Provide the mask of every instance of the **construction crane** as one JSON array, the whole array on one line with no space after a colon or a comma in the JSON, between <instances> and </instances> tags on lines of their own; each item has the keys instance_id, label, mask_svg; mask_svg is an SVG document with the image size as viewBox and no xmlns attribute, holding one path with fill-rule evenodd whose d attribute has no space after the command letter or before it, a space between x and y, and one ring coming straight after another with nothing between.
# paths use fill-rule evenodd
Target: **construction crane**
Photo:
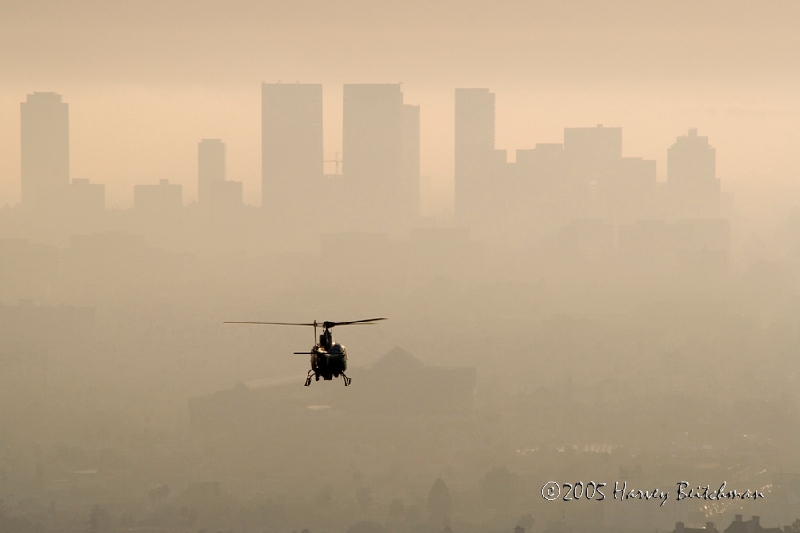
<instances>
[{"instance_id":1,"label":"construction crane","mask_svg":"<svg viewBox=\"0 0 800 533\"><path fill-rule=\"evenodd\" d=\"M339 157L339 153L337 152L336 151L334 159L330 160L325 160L322 162L327 163L334 163L335 165L335 175L339 175L340 173L340 168L341 160Z\"/></svg>"}]
</instances>

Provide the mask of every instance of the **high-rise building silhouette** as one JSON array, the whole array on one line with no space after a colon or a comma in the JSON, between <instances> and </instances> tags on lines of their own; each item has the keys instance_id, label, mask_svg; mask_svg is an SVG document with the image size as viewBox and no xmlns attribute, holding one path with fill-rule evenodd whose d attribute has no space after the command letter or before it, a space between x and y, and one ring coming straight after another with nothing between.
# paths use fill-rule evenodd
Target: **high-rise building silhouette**
<instances>
[{"instance_id":1,"label":"high-rise building silhouette","mask_svg":"<svg viewBox=\"0 0 800 533\"><path fill-rule=\"evenodd\" d=\"M708 143L708 136L697 136L697 129L691 128L687 135L678 137L673 145L668 149L667 160L667 180L671 195L675 216L679 218L714 218L719 216L720 190L720 183L715 174L715 149Z\"/></svg>"},{"instance_id":2,"label":"high-rise building silhouette","mask_svg":"<svg viewBox=\"0 0 800 533\"><path fill-rule=\"evenodd\" d=\"M397 229L412 218L418 210L419 168L419 106L404 105L400 84L345 84L343 91L343 176L349 184L355 211L361 214L363 220L371 225L371 229L386 230Z\"/></svg>"},{"instance_id":3,"label":"high-rise building silhouette","mask_svg":"<svg viewBox=\"0 0 800 533\"><path fill-rule=\"evenodd\" d=\"M587 167L596 167L605 163L616 161L622 157L622 129L618 127L604 127L601 123L594 127L564 128L564 149L567 156Z\"/></svg>"},{"instance_id":4,"label":"high-rise building silhouette","mask_svg":"<svg viewBox=\"0 0 800 533\"><path fill-rule=\"evenodd\" d=\"M568 211L571 204L570 192L567 186L567 160L562 143L537 143L533 149L522 149L516 150L515 164L511 165L508 188L505 192L507 212L515 218L510 219L510 224L525 224L533 230L552 233L572 216ZM495 187L502 185L495 183Z\"/></svg>"},{"instance_id":5,"label":"high-rise building silhouette","mask_svg":"<svg viewBox=\"0 0 800 533\"><path fill-rule=\"evenodd\" d=\"M420 161L420 107L404 103L403 110L403 164L402 173L403 195L401 200L406 207L404 215L406 218L405 223L412 223L420 215L420 184L421 180Z\"/></svg>"},{"instance_id":6,"label":"high-rise building silhouette","mask_svg":"<svg viewBox=\"0 0 800 533\"><path fill-rule=\"evenodd\" d=\"M676 141L668 150L668 182L677 184L692 183L710 183L716 181L715 170L715 149L709 144L707 136L698 136L697 128L690 128L687 135L677 137Z\"/></svg>"},{"instance_id":7,"label":"high-rise building silhouette","mask_svg":"<svg viewBox=\"0 0 800 533\"><path fill-rule=\"evenodd\" d=\"M372 182L381 181L389 182L399 177L402 164L402 144L403 96L399 84L345 84L343 90L343 174L348 177Z\"/></svg>"},{"instance_id":8,"label":"high-rise building silhouette","mask_svg":"<svg viewBox=\"0 0 800 533\"><path fill-rule=\"evenodd\" d=\"M210 202L210 191L212 183L225 181L226 167L226 148L224 143L219 139L203 139L198 144L198 204L206 208Z\"/></svg>"},{"instance_id":9,"label":"high-rise building silhouette","mask_svg":"<svg viewBox=\"0 0 800 533\"><path fill-rule=\"evenodd\" d=\"M470 225L480 225L484 219L491 218L490 213L498 188L497 183L504 170L506 159L505 151L495 150L495 95L485 88L457 88L455 94L455 214L460 223Z\"/></svg>"},{"instance_id":10,"label":"high-rise building silhouette","mask_svg":"<svg viewBox=\"0 0 800 533\"><path fill-rule=\"evenodd\" d=\"M262 206L268 213L277 217L296 214L299 208L306 206L320 194L317 188L323 175L322 85L318 84L266 84L262 85Z\"/></svg>"},{"instance_id":11,"label":"high-rise building silhouette","mask_svg":"<svg viewBox=\"0 0 800 533\"><path fill-rule=\"evenodd\" d=\"M87 179L72 179L72 180L66 192L66 203L72 212L84 215L95 215L102 211L105 207L105 188L104 184L93 184Z\"/></svg>"},{"instance_id":12,"label":"high-rise building silhouette","mask_svg":"<svg viewBox=\"0 0 800 533\"><path fill-rule=\"evenodd\" d=\"M599 124L595 127L564 128L564 152L567 164L567 181L565 185L568 192L567 202L575 209L571 216L596 218L607 216L609 204L613 202L617 193L616 183L622 157L622 129L618 127L607 127Z\"/></svg>"},{"instance_id":13,"label":"high-rise building silhouette","mask_svg":"<svg viewBox=\"0 0 800 533\"><path fill-rule=\"evenodd\" d=\"M635 157L624 157L617 160L613 170L601 184L603 219L614 222L630 222L642 219L652 219L663 215L657 197L658 193L656 177L656 161Z\"/></svg>"},{"instance_id":14,"label":"high-rise building silhouette","mask_svg":"<svg viewBox=\"0 0 800 533\"><path fill-rule=\"evenodd\" d=\"M134 186L134 208L139 212L155 217L177 213L182 205L182 186L179 184L170 184L168 179L160 179L158 185L151 185L143 184Z\"/></svg>"},{"instance_id":15,"label":"high-rise building silhouette","mask_svg":"<svg viewBox=\"0 0 800 533\"><path fill-rule=\"evenodd\" d=\"M461 88L455 90L455 137L456 165L459 170L468 162L465 158L469 153L493 151L495 147L495 94L484 88Z\"/></svg>"},{"instance_id":16,"label":"high-rise building silhouette","mask_svg":"<svg viewBox=\"0 0 800 533\"><path fill-rule=\"evenodd\" d=\"M68 104L62 102L62 97L55 93L44 93L37 92L27 95L26 102L21 103L21 202L23 206L36 209L51 209L63 202L64 195L69 184L69 121Z\"/></svg>"}]
</instances>

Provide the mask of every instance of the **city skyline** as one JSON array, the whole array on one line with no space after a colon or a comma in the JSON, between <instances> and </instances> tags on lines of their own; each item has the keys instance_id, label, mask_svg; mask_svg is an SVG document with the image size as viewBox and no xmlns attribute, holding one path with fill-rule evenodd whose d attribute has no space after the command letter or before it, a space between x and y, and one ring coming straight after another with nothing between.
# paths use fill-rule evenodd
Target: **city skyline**
<instances>
[{"instance_id":1,"label":"city skyline","mask_svg":"<svg viewBox=\"0 0 800 533\"><path fill-rule=\"evenodd\" d=\"M346 165L341 163L346 157L342 151L337 151L334 156L321 155L325 159L322 161L318 161L314 164L318 165L323 168L323 173L328 175L332 174L333 165L329 164L333 161L337 163L337 169ZM187 193L183 195L183 205L187 205L194 202L197 202L197 195L192 193L197 190L197 176L192 182L188 183L178 181L178 183L182 184ZM263 84L263 87L280 87L283 85L288 88L295 86L300 87L316 87L318 92L316 105L321 108L321 91L322 85L302 85L298 86L294 84L279 84ZM504 158L504 162L513 164L516 160L511 150L503 149L505 148L496 147L495 149L497 153L496 158ZM422 192L423 196L419 202L423 210L423 214L429 215L438 212L440 213L449 212L450 216L454 215L454 210L435 210L425 213L424 205L425 205L427 199L429 203L431 198L424 198L426 193ZM459 91L489 91L489 93L492 97L492 107L494 107L494 103L495 93L491 89L479 88L474 89L456 89L454 94L458 94ZM657 167L657 181L662 182L667 182L667 172L666 168ZM420 172L421 175L416 186L425 188L425 180L430 181L430 176L425 176ZM569 131L579 131L582 129L591 129L587 128L563 127L563 135L567 137L570 135ZM620 135L616 142L619 145L617 149L621 151L623 148L623 144L621 133L622 128L616 128L616 130L620 132ZM198 142L200 147L203 143L207 144L212 141L217 142L222 142L218 139L202 139ZM225 143L222 143L222 150L224 162L222 167L227 167L227 158L224 154L226 153ZM317 148L312 149L318 151L322 144L322 140L327 138L320 135L315 142L317 143ZM266 190L264 187L265 182L262 180L261 187L258 194L263 197ZM518 149L517 157L519 157L519 153L530 151L534 146L530 146L522 149L522 152ZM451 203L455 197L451 186L451 188L449 195ZM169 179L171 178L155 177L149 181L158 180ZM53 94L60 98L64 95L57 95L54 93L32 93L35 94ZM431 196L437 193L428 190L426 195ZM419 106L414 106L417 110L416 112L418 116L420 115ZM86 181L85 178L72 178L75 179L79 179L82 183ZM62 104L65 108L68 107L68 102L62 102ZM115 183L116 180L110 179L106 183ZM320 120L322 115L321 110L317 111ZM549 144L536 142L536 146ZM391 84L387 85L381 84L374 87L387 86L391 86ZM687 128L691 131L696 131L698 128ZM332 170L324 170L327 166L331 166ZM455 161L455 152L453 152L453 161ZM170 180L175 184L176 180L174 178ZM118 206L110 205L107 207L120 207ZM262 117L262 124L265 124L264 119ZM266 149L262 145L262 152ZM197 169L197 162L195 162L195 169ZM265 159L262 155L262 164ZM258 204L251 203L249 204L258 206ZM320 123L315 127L320 128ZM319 159L319 155L313 159ZM131 193L131 200L133 200L133 196ZM424 116L424 109L421 114ZM491 118L494 120L494 113ZM565 137L562 137L562 144ZM220 172L218 169L213 172ZM264 102L262 102L262 110L263 108ZM332 157L332 159L327 159L327 157ZM455 100L456 102L458 98L457 95ZM262 140L264 134L262 131ZM410 108L407 104L405 107ZM338 156L339 160L335 160ZM496 160L500 163L500 159ZM703 137L708 139L708 136ZM419 118L415 119L419 121ZM655 164L655 159L653 161ZM439 192L441 195L441 190ZM141 184L145 183L137 183Z\"/></svg>"},{"instance_id":2,"label":"city skyline","mask_svg":"<svg viewBox=\"0 0 800 533\"><path fill-rule=\"evenodd\" d=\"M30 3L11 0L3 14L0 44L18 53L4 55L4 76L0 86L0 205L17 203L20 191L11 180L19 175L18 103L30 91L53 91L66 96L72 105L73 176L107 183L108 206L131 207L131 187L140 176L165 177L190 189L195 171L192 144L203 138L224 138L230 147L230 178L242 182L246 204L257 205L260 197L259 83L323 83L325 160L341 153L342 85L346 83L403 83L407 102L422 107L421 172L440 193L430 211L451 210L453 87L488 87L497 94L497 146L513 152L542 143L559 142L564 127L602 124L624 127L626 153L657 161L659 182L666 180L666 155L663 151L677 133L696 126L726 154L718 160L718 176L743 190L742 199L750 200L757 188L769 187L775 201L786 195L774 190L792 188L800 163L797 132L800 109L796 88L797 2L780 0L765 10L743 2L698 4L684 0L649 6L627 1L607 7L584 1L539 5L535 15L516 0L497 7L484 0L461 6L451 0L429 7L417 1L359 9L354 1L338 1L305 12L300 4L285 7L242 1L234 11L206 3L184 13L176 2L151 5L140 13L121 4L94 11L70 2L34 9ZM81 28L83 40L73 39L67 27ZM126 45L126 35L138 43L136 50ZM180 32L166 31L174 23ZM149 154L143 162L139 149ZM691 12L692 23L682 21Z\"/></svg>"},{"instance_id":3,"label":"city skyline","mask_svg":"<svg viewBox=\"0 0 800 533\"><path fill-rule=\"evenodd\" d=\"M220 533L800 533L800 19L800 1L592 0L235 0L7 0L0 4L0 326L0 530L21 533ZM618 485L643 495L620 503ZM723 488L725 500L697 497Z\"/></svg>"}]
</instances>

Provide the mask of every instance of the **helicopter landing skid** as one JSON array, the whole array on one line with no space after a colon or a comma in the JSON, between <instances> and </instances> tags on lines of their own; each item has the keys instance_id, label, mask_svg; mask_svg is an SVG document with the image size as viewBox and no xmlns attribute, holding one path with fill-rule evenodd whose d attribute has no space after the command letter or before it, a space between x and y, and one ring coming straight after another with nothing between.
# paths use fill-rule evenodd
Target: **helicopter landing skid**
<instances>
[{"instance_id":1,"label":"helicopter landing skid","mask_svg":"<svg viewBox=\"0 0 800 533\"><path fill-rule=\"evenodd\" d=\"M319 377L315 375L314 370L310 370L308 373L304 386L310 386L312 378L312 374L316 379L318 382L319 378ZM350 385L352 380L343 373L342 372L342 376L345 386L349 386Z\"/></svg>"}]
</instances>

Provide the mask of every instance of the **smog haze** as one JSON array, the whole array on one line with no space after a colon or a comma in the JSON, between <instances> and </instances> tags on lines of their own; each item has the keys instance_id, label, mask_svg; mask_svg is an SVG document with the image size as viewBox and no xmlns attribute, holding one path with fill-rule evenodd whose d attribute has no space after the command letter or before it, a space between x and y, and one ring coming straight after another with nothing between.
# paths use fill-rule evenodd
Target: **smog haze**
<instances>
[{"instance_id":1,"label":"smog haze","mask_svg":"<svg viewBox=\"0 0 800 533\"><path fill-rule=\"evenodd\" d=\"M0 12L0 531L48 533L145 531L164 533L800 533L800 115L800 4L796 1L365 1L4 1Z\"/></svg>"}]
</instances>

